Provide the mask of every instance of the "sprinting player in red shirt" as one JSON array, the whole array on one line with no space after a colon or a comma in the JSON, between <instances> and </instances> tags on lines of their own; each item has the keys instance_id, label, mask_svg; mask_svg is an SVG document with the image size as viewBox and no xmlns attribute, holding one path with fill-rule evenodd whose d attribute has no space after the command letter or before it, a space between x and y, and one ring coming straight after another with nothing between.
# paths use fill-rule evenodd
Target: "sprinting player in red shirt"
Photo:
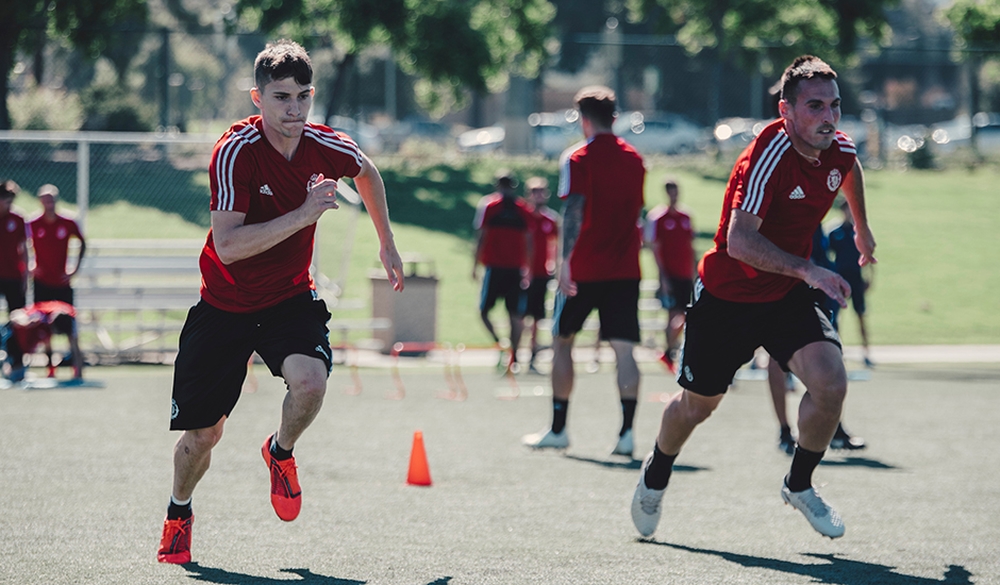
<instances>
[{"instance_id":1,"label":"sprinting player in red shirt","mask_svg":"<svg viewBox=\"0 0 1000 585\"><path fill-rule=\"evenodd\" d=\"M58 214L56 210L59 190L55 185L47 184L39 188L38 197L43 209L42 213L29 223L34 261L32 272L33 288L33 302L58 301L74 306L74 294L70 280L80 268L86 252L86 242L77 223L73 220ZM53 325L53 332L66 334L69 340L75 380L82 380L83 356L79 346L76 322L74 317L65 314L58 316ZM80 242L76 259L71 269L67 269L70 239L75 238ZM44 346L48 360L49 377L55 377L51 343L49 338Z\"/></svg>"},{"instance_id":2,"label":"sprinting player in red shirt","mask_svg":"<svg viewBox=\"0 0 1000 585\"><path fill-rule=\"evenodd\" d=\"M639 261L642 237L639 221L642 208L645 170L642 158L634 148L612 132L616 103L615 94L609 87L595 86L580 90L574 99L586 141L563 153L558 194L566 200L563 209L562 259L558 271L558 284L553 321L553 421L551 427L523 438L524 444L536 448L566 448L570 442L565 428L568 405L574 382L573 343L587 318L594 309L599 311L601 335L608 340L616 355L617 380L623 415L622 427L612 453L632 457L634 445L632 429L640 376L633 354L634 345L641 340L637 310L641 275Z\"/></svg>"},{"instance_id":3,"label":"sprinting player in red shirt","mask_svg":"<svg viewBox=\"0 0 1000 585\"><path fill-rule=\"evenodd\" d=\"M696 269L693 244L694 234L690 216L678 207L679 190L676 181L668 179L664 185L668 200L668 206L647 218L646 231L646 240L650 242L659 271L659 289L657 293L662 305L668 312L666 332L666 349L660 359L672 373L676 373L676 353L679 348L685 320L685 309L690 301Z\"/></svg>"},{"instance_id":4,"label":"sprinting player in red shirt","mask_svg":"<svg viewBox=\"0 0 1000 585\"><path fill-rule=\"evenodd\" d=\"M510 355L505 364L502 351L500 364L509 372L516 373L518 369L516 353L523 330L523 316L526 310L526 297L522 281L530 279L528 261L533 218L529 207L516 193L516 179L505 171L501 171L496 178L496 191L480 200L474 220L477 238L472 275L473 279L478 279L478 268L481 263L485 267L479 307L481 320L496 343L502 343L488 314L502 296L509 319L510 331L509 345Z\"/></svg>"},{"instance_id":5,"label":"sprinting player in red shirt","mask_svg":"<svg viewBox=\"0 0 1000 585\"><path fill-rule=\"evenodd\" d=\"M352 176L380 239L380 259L395 290L403 290L403 268L393 240L382 179L377 169L350 138L325 126L306 122L314 94L311 63L305 49L293 42L284 40L269 45L256 57L250 98L261 113L236 123L217 141L209 168L211 187L211 227L200 258L202 277L201 301L190 310L181 337L175 365L170 429L183 431L174 449L173 485L158 556L159 562L184 563L191 561L192 493L209 466L211 454L240 395L249 356L256 350L274 375L283 377L287 388L278 430L264 440L261 451L270 475L270 499L277 516L286 522L296 519L301 506L301 494L292 449L321 408L332 363L326 323L330 316L309 275L316 223L326 211L339 208L335 194L338 180Z\"/></svg>"},{"instance_id":6,"label":"sprinting player in red shirt","mask_svg":"<svg viewBox=\"0 0 1000 585\"><path fill-rule=\"evenodd\" d=\"M529 364L529 372L536 374L540 374L536 368L535 360L540 347L537 340L538 322L546 316L545 304L548 286L554 275L558 245L558 216L546 205L550 195L547 180L541 177L532 177L526 181L526 198L532 210L533 221L531 260L530 270L531 280L527 290L527 304L526 315L532 318L531 331L531 356Z\"/></svg>"},{"instance_id":7,"label":"sprinting player in red shirt","mask_svg":"<svg viewBox=\"0 0 1000 585\"><path fill-rule=\"evenodd\" d=\"M802 512L815 530L832 539L844 535L844 522L812 486L812 476L836 430L848 386L839 338L810 287L818 288L843 307L851 291L847 282L834 272L809 261L813 234L842 188L854 216L862 264L873 263L875 242L866 217L863 174L852 139L838 130L841 100L834 70L813 55L797 58L783 73L779 119L766 126L737 159L728 184L714 247L701 259L693 306L689 309L678 382L683 388L666 406L653 452L645 459L630 509L634 524L642 536L652 535L659 521L662 500L676 456L696 426L708 418L721 401L737 369L753 358L756 347L763 346L785 371L790 370L807 386L798 413L799 436L791 467L779 491L784 501Z\"/></svg>"}]
</instances>

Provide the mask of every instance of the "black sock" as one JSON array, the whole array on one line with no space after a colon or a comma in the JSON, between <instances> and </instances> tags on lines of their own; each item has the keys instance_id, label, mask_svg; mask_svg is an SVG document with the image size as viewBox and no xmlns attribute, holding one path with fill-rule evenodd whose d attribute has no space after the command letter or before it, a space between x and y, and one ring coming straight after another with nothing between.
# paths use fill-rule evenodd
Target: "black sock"
<instances>
[{"instance_id":1,"label":"black sock","mask_svg":"<svg viewBox=\"0 0 1000 585\"><path fill-rule=\"evenodd\" d=\"M806 450L797 444L789 473L786 477L785 482L790 491L795 492L799 492L804 491L812 487L812 474L824 455L826 451L816 452Z\"/></svg>"},{"instance_id":2,"label":"black sock","mask_svg":"<svg viewBox=\"0 0 1000 585\"><path fill-rule=\"evenodd\" d=\"M653 456L644 474L644 482L647 488L652 489L661 490L666 488L668 483L677 454L672 455L668 455L662 452L657 445L654 445Z\"/></svg>"},{"instance_id":3,"label":"black sock","mask_svg":"<svg viewBox=\"0 0 1000 585\"><path fill-rule=\"evenodd\" d=\"M190 499L187 504L181 505L174 502L172 497L167 510L167 520L185 519L189 518L193 515Z\"/></svg>"},{"instance_id":4,"label":"black sock","mask_svg":"<svg viewBox=\"0 0 1000 585\"><path fill-rule=\"evenodd\" d=\"M568 400L562 400L553 398L553 413L552 432L556 434L562 433L566 424L568 405Z\"/></svg>"},{"instance_id":5,"label":"black sock","mask_svg":"<svg viewBox=\"0 0 1000 585\"><path fill-rule=\"evenodd\" d=\"M632 427L637 404L637 399L622 399L621 401L623 416L623 420L621 429L619 435L620 436L624 435L626 431L630 430Z\"/></svg>"},{"instance_id":6,"label":"black sock","mask_svg":"<svg viewBox=\"0 0 1000 585\"><path fill-rule=\"evenodd\" d=\"M286 460L292 457L292 450L285 450L279 446L276 439L276 435L273 435L270 447L270 452L273 457L277 460Z\"/></svg>"}]
</instances>

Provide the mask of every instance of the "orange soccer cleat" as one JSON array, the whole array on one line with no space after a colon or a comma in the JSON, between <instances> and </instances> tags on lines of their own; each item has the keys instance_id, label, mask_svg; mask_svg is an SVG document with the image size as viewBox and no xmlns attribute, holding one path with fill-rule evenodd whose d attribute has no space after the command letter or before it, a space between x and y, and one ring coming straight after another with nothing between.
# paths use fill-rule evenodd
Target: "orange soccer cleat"
<instances>
[{"instance_id":1,"label":"orange soccer cleat","mask_svg":"<svg viewBox=\"0 0 1000 585\"><path fill-rule=\"evenodd\" d=\"M193 516L186 519L165 519L163 533L157 556L157 560L162 563L182 564L189 563L191 559L190 547L191 541L191 531L193 523Z\"/></svg>"},{"instance_id":2,"label":"orange soccer cleat","mask_svg":"<svg viewBox=\"0 0 1000 585\"><path fill-rule=\"evenodd\" d=\"M286 460L276 460L270 452L270 447L273 435L270 435L265 441L262 447L262 455L270 470L271 482L271 503L278 517L284 521L292 521L298 516L301 506L301 491L298 481L294 456Z\"/></svg>"}]
</instances>

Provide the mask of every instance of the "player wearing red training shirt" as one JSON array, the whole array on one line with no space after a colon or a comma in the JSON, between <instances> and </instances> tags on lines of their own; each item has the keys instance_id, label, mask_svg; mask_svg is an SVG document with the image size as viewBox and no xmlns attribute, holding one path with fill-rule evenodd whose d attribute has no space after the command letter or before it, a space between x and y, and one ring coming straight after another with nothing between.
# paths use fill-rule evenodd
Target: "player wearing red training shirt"
<instances>
[{"instance_id":1,"label":"player wearing red training shirt","mask_svg":"<svg viewBox=\"0 0 1000 585\"><path fill-rule=\"evenodd\" d=\"M71 286L71 278L79 270L86 252L86 242L76 222L56 212L59 189L50 183L39 187L38 197L43 209L42 213L29 223L34 261L32 272L33 288L33 302L58 301L74 305L74 292ZM73 363L75 381L82 380L83 356L79 347L76 321L73 316L62 314L56 318L53 324L53 332L67 334ZM76 238L79 242L79 248L72 269L67 269L70 238ZM51 340L47 338L45 345L50 377L56 376L52 357Z\"/></svg>"},{"instance_id":2,"label":"player wearing red training shirt","mask_svg":"<svg viewBox=\"0 0 1000 585\"><path fill-rule=\"evenodd\" d=\"M613 454L633 456L632 428L639 382L639 372L633 356L634 344L641 340L637 312L640 276L639 257L642 241L639 219L642 207L645 172L642 157L624 140L614 135L611 128L615 115L615 94L609 87L595 86L581 89L574 99L586 141L568 150L561 159L559 196L564 198L562 261L558 270L559 291L556 296L553 337L553 422L551 428L523 437L524 444L537 448L565 448L570 443L565 428L566 414L574 380L572 349L575 337L594 308L599 311L601 336L608 340L615 352L618 372L617 380L623 413L623 422Z\"/></svg>"},{"instance_id":3,"label":"player wearing red training shirt","mask_svg":"<svg viewBox=\"0 0 1000 585\"><path fill-rule=\"evenodd\" d=\"M535 367L535 361L539 348L537 339L538 321L545 318L545 301L549 283L554 275L556 256L558 252L558 216L546 205L549 197L548 181L541 177L532 177L526 181L526 198L532 210L533 223L530 271L532 276L527 291L527 304L526 315L532 317L531 332L531 358L529 364L529 372L540 374Z\"/></svg>"},{"instance_id":4,"label":"player wearing red training shirt","mask_svg":"<svg viewBox=\"0 0 1000 585\"><path fill-rule=\"evenodd\" d=\"M12 210L13 201L19 191L18 185L13 180L5 180L0 183L0 292L6 299L8 313L14 310L25 306L27 278L27 237L26 224L22 216Z\"/></svg>"},{"instance_id":5,"label":"player wearing red training shirt","mask_svg":"<svg viewBox=\"0 0 1000 585\"><path fill-rule=\"evenodd\" d=\"M640 534L647 536L655 531L674 459L693 430L717 408L737 369L752 358L757 347L763 346L785 371L790 370L808 387L800 404L798 445L781 489L782 500L799 510L817 531L831 539L844 535L844 522L812 486L812 475L837 429L847 386L840 341L809 285L821 290L844 307L851 288L842 277L809 261L812 236L840 188L848 201L858 230L856 243L863 263L874 263L875 242L866 218L863 173L851 140L836 129L840 119L840 95L834 70L815 56L798 57L783 73L781 83L780 119L767 126L738 158L729 180L714 248L704 255L698 270L702 287L696 286L694 305L689 309L679 380L683 390L667 402L654 450L645 461L633 499L632 519Z\"/></svg>"},{"instance_id":6,"label":"player wearing red training shirt","mask_svg":"<svg viewBox=\"0 0 1000 585\"><path fill-rule=\"evenodd\" d=\"M499 297L503 297L510 324L510 355L506 364L501 363L509 371L517 370L517 359L516 352L522 332L526 298L521 284L529 269L528 258L533 222L531 210L515 193L516 180L506 172L499 172L496 181L497 191L480 199L473 225L477 232L477 243L474 256L473 279L477 279L479 263L485 266L479 306L481 319L496 343L501 342L488 315Z\"/></svg>"},{"instance_id":7,"label":"player wearing red training shirt","mask_svg":"<svg viewBox=\"0 0 1000 585\"><path fill-rule=\"evenodd\" d=\"M647 220L646 240L651 244L660 274L658 296L664 309L668 310L668 320L666 329L667 349L660 358L672 373L676 373L676 352L679 347L685 320L685 308L690 301L695 270L693 241L694 237L690 216L678 207L679 190L676 182L670 178L664 185L669 205L663 210L655 210Z\"/></svg>"},{"instance_id":8,"label":"player wearing red training shirt","mask_svg":"<svg viewBox=\"0 0 1000 585\"><path fill-rule=\"evenodd\" d=\"M211 182L211 227L200 260L203 279L202 300L188 313L175 366L170 429L183 431L175 447L173 486L158 556L159 562L189 563L193 490L208 468L212 452L239 397L248 359L256 351L274 375L283 377L287 388L278 431L266 439L261 450L271 478L271 505L281 520L294 521L301 507L301 495L292 448L320 410L332 362L326 324L330 314L316 294L309 272L316 221L327 211L338 208L335 193L338 180L352 176L380 239L380 258L395 290L403 290L402 264L393 240L382 179L375 166L349 138L324 126L306 122L314 92L310 59L303 48L288 40L270 44L256 57L251 99L261 113L233 125L216 144L209 170Z\"/></svg>"}]
</instances>

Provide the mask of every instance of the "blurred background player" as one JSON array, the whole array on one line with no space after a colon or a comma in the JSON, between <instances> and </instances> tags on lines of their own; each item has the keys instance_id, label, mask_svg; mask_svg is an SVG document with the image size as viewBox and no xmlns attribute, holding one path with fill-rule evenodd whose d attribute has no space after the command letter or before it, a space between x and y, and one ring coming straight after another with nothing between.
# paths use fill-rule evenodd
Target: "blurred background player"
<instances>
[{"instance_id":1,"label":"blurred background player","mask_svg":"<svg viewBox=\"0 0 1000 585\"><path fill-rule=\"evenodd\" d=\"M795 440L787 415L786 394L795 390L794 375L790 372L784 372L775 360L769 358L767 369L769 390L780 429L779 434L779 449L790 455L794 454ZM810 260L816 265L835 272L835 266L829 257L829 241L821 224L813 234L813 244ZM866 444L863 438L850 435L840 422L829 447L833 450L855 450L864 449ZM837 319L839 304L820 290L815 290L818 299L816 304L825 311L835 329L839 329ZM852 237L849 243L855 254L855 263L859 257ZM854 283L849 282L852 288L851 295L852 301L858 292L854 287Z\"/></svg>"},{"instance_id":2,"label":"blurred background player","mask_svg":"<svg viewBox=\"0 0 1000 585\"><path fill-rule=\"evenodd\" d=\"M526 316L531 318L531 355L529 363L529 372L539 374L535 362L539 347L537 337L539 321L545 318L546 311L545 305L549 282L552 280L555 270L556 256L558 252L558 217L547 205L550 194L547 180L541 177L532 177L525 182L526 197L532 211L533 222L532 226L530 275L531 280L527 290Z\"/></svg>"},{"instance_id":3,"label":"blurred background player","mask_svg":"<svg viewBox=\"0 0 1000 585\"><path fill-rule=\"evenodd\" d=\"M660 358L669 371L676 374L676 360L685 321L685 310L691 298L696 267L693 243L694 235L690 216L678 206L679 190L676 180L668 179L664 185L668 203L667 207L654 209L647 218L645 238L652 248L659 272L659 287L657 294L664 309L669 312L666 330L666 349Z\"/></svg>"},{"instance_id":4,"label":"blurred background player","mask_svg":"<svg viewBox=\"0 0 1000 585\"><path fill-rule=\"evenodd\" d=\"M83 262L86 250L86 242L78 225L74 220L57 213L59 189L50 183L39 187L38 197L43 209L42 213L29 224L34 263L31 273L33 288L33 303L48 301L58 301L74 306L74 295L70 279L76 274ZM67 314L61 314L54 321L52 327L54 333L66 334L69 340L74 379L82 379L83 355L79 346L76 318ZM76 258L71 268L67 269L70 243L73 238L78 240L79 246ZM55 375L52 353L51 339L47 339L45 345L50 377Z\"/></svg>"},{"instance_id":5,"label":"blurred background player","mask_svg":"<svg viewBox=\"0 0 1000 585\"><path fill-rule=\"evenodd\" d=\"M855 244L855 230L849 206L846 201L841 201L840 210L843 214L843 222L830 232L828 237L829 249L832 253L834 268L852 287L851 305L858 319L863 351L863 361L866 367L871 368L875 366L870 358L868 329L866 325L866 293L873 283L874 266L868 265L864 272L860 263L860 255ZM839 306L834 305L834 325L839 327Z\"/></svg>"},{"instance_id":6,"label":"blurred background player","mask_svg":"<svg viewBox=\"0 0 1000 585\"><path fill-rule=\"evenodd\" d=\"M639 221L643 205L645 170L643 159L633 147L613 133L612 127L616 114L616 96L609 87L593 86L581 89L574 99L586 141L567 150L561 158L559 196L564 198L561 263L557 269L559 289L556 296L553 324L553 418L550 428L522 437L523 444L535 448L566 448L569 444L566 422L569 400L574 384L573 348L575 337L594 308L599 312L601 335L608 340L615 353L617 366L617 383L622 409L622 426L612 454L632 457L634 448L632 427L636 408L640 377L633 353L634 345L640 341L638 314L639 285L641 276L639 261L642 237Z\"/></svg>"},{"instance_id":7,"label":"blurred background player","mask_svg":"<svg viewBox=\"0 0 1000 585\"><path fill-rule=\"evenodd\" d=\"M0 294L4 297L6 304L7 318L14 310L25 307L27 286L27 238L26 225L23 217L12 209L14 199L19 191L19 187L13 180L2 180L0 184ZM15 360L12 354L10 360L11 369L9 376L12 381L23 380L23 364L19 354Z\"/></svg>"},{"instance_id":8,"label":"blurred background player","mask_svg":"<svg viewBox=\"0 0 1000 585\"><path fill-rule=\"evenodd\" d=\"M478 268L480 264L485 265L479 306L481 319L490 334L498 345L504 347L488 314L502 296L509 320L509 341L510 354L505 363L502 349L498 366L503 367L509 373L516 373L518 369L516 352L523 330L523 318L526 308L526 296L521 282L529 277L528 256L533 222L532 213L528 206L516 193L517 182L510 173L501 170L496 177L496 191L483 197L479 202L474 220L477 237L472 275L473 279L478 279Z\"/></svg>"}]
</instances>

